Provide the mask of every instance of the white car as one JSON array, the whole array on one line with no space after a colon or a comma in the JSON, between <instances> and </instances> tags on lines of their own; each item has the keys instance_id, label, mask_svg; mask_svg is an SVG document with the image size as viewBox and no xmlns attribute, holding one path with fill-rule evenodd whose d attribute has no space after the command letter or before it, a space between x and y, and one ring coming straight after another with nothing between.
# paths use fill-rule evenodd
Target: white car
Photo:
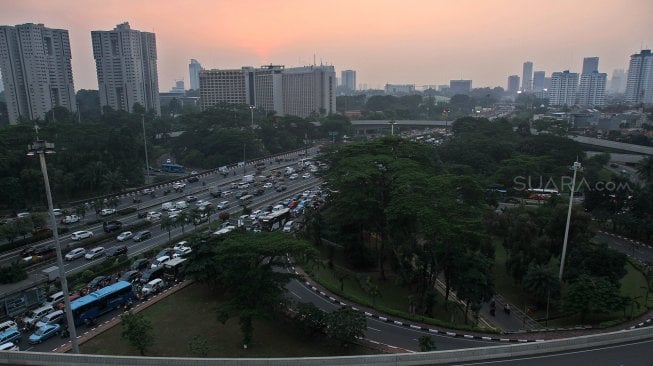
<instances>
[{"instance_id":1,"label":"white car","mask_svg":"<svg viewBox=\"0 0 653 366\"><path fill-rule=\"evenodd\" d=\"M88 260L92 260L101 256L105 254L105 248L103 247L95 247L87 252L84 257Z\"/></svg>"},{"instance_id":2,"label":"white car","mask_svg":"<svg viewBox=\"0 0 653 366\"><path fill-rule=\"evenodd\" d=\"M304 173L302 176L303 179L307 179L311 178L311 174L307 172L308 173Z\"/></svg>"},{"instance_id":3,"label":"white car","mask_svg":"<svg viewBox=\"0 0 653 366\"><path fill-rule=\"evenodd\" d=\"M181 182L177 182L173 184L173 189L182 189L184 188L186 184Z\"/></svg>"},{"instance_id":4,"label":"white car","mask_svg":"<svg viewBox=\"0 0 653 366\"><path fill-rule=\"evenodd\" d=\"M217 209L222 210L228 208L229 204L229 202L227 201L222 201L217 205Z\"/></svg>"},{"instance_id":5,"label":"white car","mask_svg":"<svg viewBox=\"0 0 653 366\"><path fill-rule=\"evenodd\" d=\"M70 261L83 257L86 253L86 250L83 248L76 248L68 252L65 256L65 260Z\"/></svg>"},{"instance_id":6,"label":"white car","mask_svg":"<svg viewBox=\"0 0 653 366\"><path fill-rule=\"evenodd\" d=\"M116 237L117 240L121 242L130 239L133 235L134 234L130 231L126 231L124 232L123 232Z\"/></svg>"},{"instance_id":7,"label":"white car","mask_svg":"<svg viewBox=\"0 0 653 366\"><path fill-rule=\"evenodd\" d=\"M61 216L63 214L63 210L59 209L53 209L54 216Z\"/></svg>"},{"instance_id":8,"label":"white car","mask_svg":"<svg viewBox=\"0 0 653 366\"><path fill-rule=\"evenodd\" d=\"M266 182L263 186L263 188L268 189L268 188L272 188L273 186L273 184L269 182L267 184Z\"/></svg>"},{"instance_id":9,"label":"white car","mask_svg":"<svg viewBox=\"0 0 653 366\"><path fill-rule=\"evenodd\" d=\"M232 194L232 191L230 191L226 190L228 191L223 191L222 194L223 197L226 197Z\"/></svg>"},{"instance_id":10,"label":"white car","mask_svg":"<svg viewBox=\"0 0 653 366\"><path fill-rule=\"evenodd\" d=\"M294 173L290 175L289 178L290 180L294 180L298 178L299 177L298 174Z\"/></svg>"},{"instance_id":11,"label":"white car","mask_svg":"<svg viewBox=\"0 0 653 366\"><path fill-rule=\"evenodd\" d=\"M188 243L185 241L181 241L176 245L172 248L177 252L173 255L173 257L177 257L186 255L192 252L192 249L186 245Z\"/></svg>"},{"instance_id":12,"label":"white car","mask_svg":"<svg viewBox=\"0 0 653 366\"><path fill-rule=\"evenodd\" d=\"M115 209L111 208L104 208L106 209L102 209L100 213L101 216L108 216L113 214L117 211Z\"/></svg>"},{"instance_id":13,"label":"white car","mask_svg":"<svg viewBox=\"0 0 653 366\"><path fill-rule=\"evenodd\" d=\"M71 239L74 240L79 240L93 237L93 232L89 231L76 231L71 234Z\"/></svg>"}]
</instances>

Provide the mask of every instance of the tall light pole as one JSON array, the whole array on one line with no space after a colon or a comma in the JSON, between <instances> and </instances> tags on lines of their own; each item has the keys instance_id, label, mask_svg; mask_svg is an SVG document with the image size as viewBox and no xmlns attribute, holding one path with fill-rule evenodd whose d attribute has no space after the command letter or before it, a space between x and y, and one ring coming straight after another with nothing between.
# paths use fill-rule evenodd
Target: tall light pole
<instances>
[{"instance_id":1,"label":"tall light pole","mask_svg":"<svg viewBox=\"0 0 653 366\"><path fill-rule=\"evenodd\" d=\"M255 110L256 106L252 105L249 106L251 113L251 127L253 130L254 126L254 117L253 112L254 114L254 108Z\"/></svg>"},{"instance_id":2,"label":"tall light pole","mask_svg":"<svg viewBox=\"0 0 653 366\"><path fill-rule=\"evenodd\" d=\"M146 135L144 121L144 115L142 115L142 125L144 142L145 158L146 162L147 178L148 181L147 184L151 184L150 172L148 156L147 149L146 139Z\"/></svg>"},{"instance_id":3,"label":"tall light pole","mask_svg":"<svg viewBox=\"0 0 653 366\"><path fill-rule=\"evenodd\" d=\"M573 199L574 195L575 187L575 182L577 171L581 169L581 164L577 161L573 164L572 168L574 172L573 174L571 191L570 194L568 211L567 216L565 232L562 252L560 265L559 276L559 280L562 281L562 278L564 267L567 247L569 230Z\"/></svg>"},{"instance_id":4,"label":"tall light pole","mask_svg":"<svg viewBox=\"0 0 653 366\"><path fill-rule=\"evenodd\" d=\"M67 322L72 345L72 352L78 355L79 351L75 326L71 308L70 297L67 281L62 254L61 245L59 239L57 225L53 209L53 202L49 182L45 158L45 154L51 154L55 153L54 148L54 143L49 143L43 140L38 140L28 146L28 156L39 155L41 169L44 179L45 189L53 235L57 258L57 264L59 268L59 276L64 299Z\"/></svg>"},{"instance_id":5,"label":"tall light pole","mask_svg":"<svg viewBox=\"0 0 653 366\"><path fill-rule=\"evenodd\" d=\"M394 136L394 126L396 123L396 121L392 120L388 122L391 126L391 135Z\"/></svg>"}]
</instances>

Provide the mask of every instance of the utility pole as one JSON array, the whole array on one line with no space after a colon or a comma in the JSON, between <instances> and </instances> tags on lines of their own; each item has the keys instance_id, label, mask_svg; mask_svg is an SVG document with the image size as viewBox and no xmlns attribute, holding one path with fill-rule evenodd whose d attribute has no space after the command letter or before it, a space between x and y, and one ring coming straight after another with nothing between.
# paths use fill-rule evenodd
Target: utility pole
<instances>
[{"instance_id":1,"label":"utility pole","mask_svg":"<svg viewBox=\"0 0 653 366\"><path fill-rule=\"evenodd\" d=\"M247 144L243 143L243 176L245 175L246 169L246 158L245 154L246 150L246 145Z\"/></svg>"},{"instance_id":2,"label":"utility pole","mask_svg":"<svg viewBox=\"0 0 653 366\"><path fill-rule=\"evenodd\" d=\"M579 170L582 168L580 162L577 161L573 164L572 168L574 172L573 174L571 191L570 193L569 204L566 223L565 233L564 237L562 253L561 257L559 275L559 279L562 283L562 279L565 261L567 247L570 222L573 201L575 186L575 182L578 169Z\"/></svg>"}]
</instances>

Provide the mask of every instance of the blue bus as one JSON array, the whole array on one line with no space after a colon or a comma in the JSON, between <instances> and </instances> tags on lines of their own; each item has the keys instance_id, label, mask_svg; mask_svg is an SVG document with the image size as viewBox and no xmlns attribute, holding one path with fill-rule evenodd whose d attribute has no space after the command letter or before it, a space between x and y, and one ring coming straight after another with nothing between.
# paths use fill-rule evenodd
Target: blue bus
<instances>
[{"instance_id":1,"label":"blue bus","mask_svg":"<svg viewBox=\"0 0 653 366\"><path fill-rule=\"evenodd\" d=\"M131 283L126 281L120 281L100 289L87 295L75 300L71 303L71 307L75 325L80 325L88 321L92 321L101 315L126 304L133 299L134 295Z\"/></svg>"},{"instance_id":2,"label":"blue bus","mask_svg":"<svg viewBox=\"0 0 653 366\"><path fill-rule=\"evenodd\" d=\"M175 173L185 173L185 167L181 165L170 163L165 163L161 165L161 170L162 172Z\"/></svg>"}]
</instances>

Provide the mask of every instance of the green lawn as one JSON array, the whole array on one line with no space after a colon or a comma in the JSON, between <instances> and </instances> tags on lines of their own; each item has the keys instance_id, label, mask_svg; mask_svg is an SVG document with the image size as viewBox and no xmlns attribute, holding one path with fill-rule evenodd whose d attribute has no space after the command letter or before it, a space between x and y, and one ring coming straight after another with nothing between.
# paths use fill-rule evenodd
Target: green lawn
<instances>
[{"instance_id":1,"label":"green lawn","mask_svg":"<svg viewBox=\"0 0 653 366\"><path fill-rule=\"evenodd\" d=\"M217 321L215 310L220 301L218 297L211 294L205 285L193 284L169 296L141 313L152 321L156 339L154 347L145 355L152 356L179 357L197 357L190 352L189 342L195 335L205 340L208 346L208 357L295 357L373 354L381 352L356 345L343 348L337 343L322 338L308 339L294 331L291 324L286 319L280 319L265 321L256 321L254 325L254 340L247 350L242 349L240 329L236 318L230 320L224 325ZM88 354L124 355L139 355L137 350L131 348L121 337L122 326L120 324L81 345L81 352Z\"/></svg>"}]
</instances>

